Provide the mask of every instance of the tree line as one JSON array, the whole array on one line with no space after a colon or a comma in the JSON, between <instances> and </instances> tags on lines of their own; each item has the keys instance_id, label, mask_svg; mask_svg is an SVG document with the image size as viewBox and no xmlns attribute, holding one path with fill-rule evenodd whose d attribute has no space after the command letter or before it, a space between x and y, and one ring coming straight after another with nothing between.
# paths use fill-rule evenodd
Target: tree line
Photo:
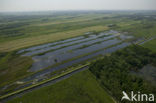
<instances>
[{"instance_id":1,"label":"tree line","mask_svg":"<svg viewBox=\"0 0 156 103\"><path fill-rule=\"evenodd\" d=\"M133 73L133 72L137 72L136 73L145 66L145 65L150 64L155 66L156 62L156 53L153 52L141 46L136 45L132 45L130 46L125 48L117 51L113 53L109 56L106 56L102 59L92 63L91 64L89 68L90 71L95 75L97 79L104 88L106 88L117 101L121 101L122 96L122 91L127 91L125 92L129 93L132 91L139 91L143 93L152 93L156 95L156 86L153 85L147 81Z\"/></svg>"}]
</instances>

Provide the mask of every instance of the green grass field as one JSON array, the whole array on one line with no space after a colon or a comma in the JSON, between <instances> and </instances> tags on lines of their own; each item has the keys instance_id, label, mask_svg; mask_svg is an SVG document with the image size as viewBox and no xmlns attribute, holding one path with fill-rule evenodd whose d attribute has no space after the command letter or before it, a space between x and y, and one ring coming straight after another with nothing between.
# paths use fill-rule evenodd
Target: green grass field
<instances>
[{"instance_id":1,"label":"green grass field","mask_svg":"<svg viewBox=\"0 0 156 103\"><path fill-rule=\"evenodd\" d=\"M13 99L7 103L21 103L19 102L26 103L113 103L113 101L112 99L107 93L99 84L96 80L94 76L89 70L85 70L72 76L69 78L50 86L45 87L26 94L21 97Z\"/></svg>"},{"instance_id":2,"label":"green grass field","mask_svg":"<svg viewBox=\"0 0 156 103\"><path fill-rule=\"evenodd\" d=\"M150 49L155 52L156 52L156 39L154 39L150 41L145 43L144 45L143 43L143 46Z\"/></svg>"}]
</instances>

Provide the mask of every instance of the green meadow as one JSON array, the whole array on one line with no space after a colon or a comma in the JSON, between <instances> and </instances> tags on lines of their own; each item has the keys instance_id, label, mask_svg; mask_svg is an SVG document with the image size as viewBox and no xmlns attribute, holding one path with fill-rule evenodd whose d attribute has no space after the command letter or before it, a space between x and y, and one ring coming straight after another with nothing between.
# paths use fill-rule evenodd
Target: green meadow
<instances>
[{"instance_id":1,"label":"green meadow","mask_svg":"<svg viewBox=\"0 0 156 103\"><path fill-rule=\"evenodd\" d=\"M149 41L142 45L145 47L150 49L155 52L156 52L156 39L152 39L154 40Z\"/></svg>"},{"instance_id":2,"label":"green meadow","mask_svg":"<svg viewBox=\"0 0 156 103\"><path fill-rule=\"evenodd\" d=\"M21 103L19 102L26 103L114 103L113 99L109 96L109 95L100 85L93 74L88 70L85 70L74 75L67 79L61 81L55 84L50 86L44 87L38 90L33 90L35 91L26 94L21 97L19 97L8 102L9 103Z\"/></svg>"}]
</instances>

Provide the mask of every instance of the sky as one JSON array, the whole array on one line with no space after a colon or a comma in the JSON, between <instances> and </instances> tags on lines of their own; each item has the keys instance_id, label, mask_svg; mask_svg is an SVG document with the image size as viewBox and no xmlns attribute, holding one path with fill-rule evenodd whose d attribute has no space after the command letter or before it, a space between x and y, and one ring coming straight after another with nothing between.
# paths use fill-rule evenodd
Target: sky
<instances>
[{"instance_id":1,"label":"sky","mask_svg":"<svg viewBox=\"0 0 156 103\"><path fill-rule=\"evenodd\" d=\"M12 11L38 11L55 10L156 10L156 0L0 0L0 10L1 12Z\"/></svg>"}]
</instances>

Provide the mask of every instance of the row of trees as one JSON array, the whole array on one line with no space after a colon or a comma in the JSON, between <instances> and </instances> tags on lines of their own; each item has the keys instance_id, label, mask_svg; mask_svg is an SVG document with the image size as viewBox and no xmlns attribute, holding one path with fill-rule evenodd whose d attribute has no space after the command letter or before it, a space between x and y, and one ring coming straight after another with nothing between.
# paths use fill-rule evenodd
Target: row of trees
<instances>
[{"instance_id":1,"label":"row of trees","mask_svg":"<svg viewBox=\"0 0 156 103\"><path fill-rule=\"evenodd\" d=\"M132 46L130 46L111 54L111 56L106 56L101 60L99 60L91 64L89 70L95 75L102 85L103 86L108 89L115 98L119 101L121 100L122 95L122 91L127 91L125 92L130 93L130 91L139 91L143 93L152 93L156 94L156 88L151 84L147 82L149 81L144 80L140 77L132 73L132 72L136 72L137 75L138 70L142 68L144 66L148 64L152 64L152 65L156 64L156 53L153 53L149 50L140 46L134 45Z\"/></svg>"}]
</instances>

